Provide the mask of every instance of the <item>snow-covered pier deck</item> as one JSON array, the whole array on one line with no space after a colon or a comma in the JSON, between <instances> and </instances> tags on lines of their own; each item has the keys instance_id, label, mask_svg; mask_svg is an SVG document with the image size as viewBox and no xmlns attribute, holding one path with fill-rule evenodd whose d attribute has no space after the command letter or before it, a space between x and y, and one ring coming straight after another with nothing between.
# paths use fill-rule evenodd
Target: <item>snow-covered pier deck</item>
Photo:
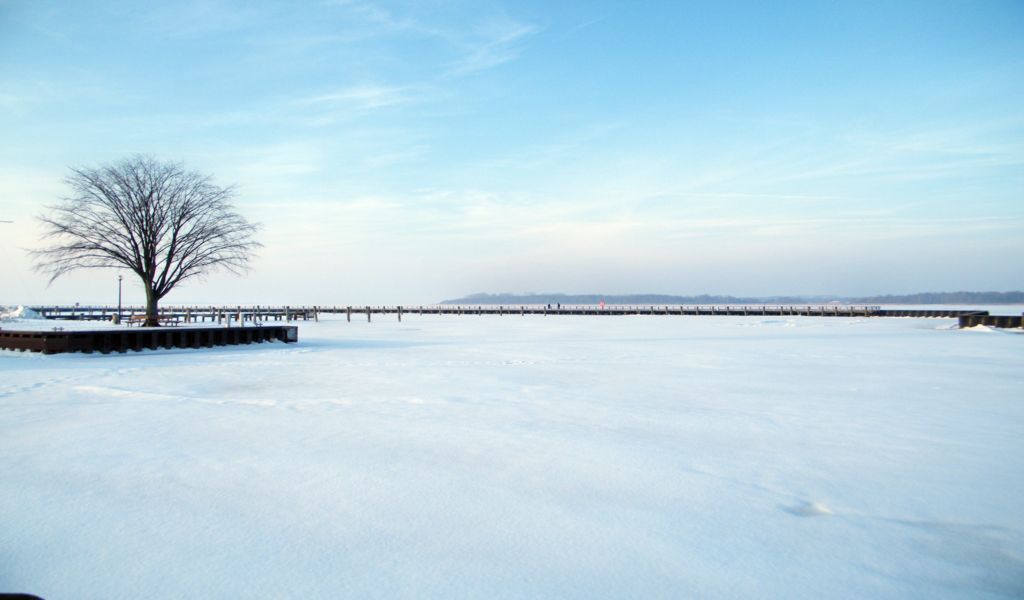
<instances>
[{"instance_id":1,"label":"snow-covered pier deck","mask_svg":"<svg viewBox=\"0 0 1024 600\"><path fill-rule=\"evenodd\" d=\"M0 349L22 350L52 354L68 352L101 353L134 351L163 348L194 348L259 343L271 341L296 342L298 338L296 326L268 326L221 327L172 327L121 329L32 331L28 330L0 330Z\"/></svg>"}]
</instances>

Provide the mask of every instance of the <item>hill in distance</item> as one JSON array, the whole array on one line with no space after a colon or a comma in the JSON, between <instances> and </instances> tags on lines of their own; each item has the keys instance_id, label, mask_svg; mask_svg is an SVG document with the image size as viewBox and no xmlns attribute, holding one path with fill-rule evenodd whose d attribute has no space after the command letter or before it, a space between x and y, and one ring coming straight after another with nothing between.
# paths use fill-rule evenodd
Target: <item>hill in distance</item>
<instances>
[{"instance_id":1,"label":"hill in distance","mask_svg":"<svg viewBox=\"0 0 1024 600\"><path fill-rule=\"evenodd\" d=\"M955 292L927 292L899 295L885 295L858 297L826 296L788 296L738 297L726 295L709 295L683 296L656 294L633 294L621 295L541 293L518 294L514 293L478 293L455 299L445 300L441 304L511 305L518 304L596 304L603 300L607 304L755 304L822 304L836 301L853 304L1024 304L1024 291L994 292L978 292L959 291Z\"/></svg>"}]
</instances>

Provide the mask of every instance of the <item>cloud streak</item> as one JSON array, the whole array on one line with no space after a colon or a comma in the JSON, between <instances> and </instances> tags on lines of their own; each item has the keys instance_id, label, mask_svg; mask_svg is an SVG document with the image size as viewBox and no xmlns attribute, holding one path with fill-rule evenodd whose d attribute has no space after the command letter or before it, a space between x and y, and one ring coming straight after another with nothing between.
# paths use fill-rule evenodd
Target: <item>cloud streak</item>
<instances>
[{"instance_id":1,"label":"cloud streak","mask_svg":"<svg viewBox=\"0 0 1024 600\"><path fill-rule=\"evenodd\" d=\"M460 39L458 43L463 55L452 63L446 75L451 76L465 76L494 68L516 59L520 56L524 40L540 31L536 26L505 19L501 19L481 24L476 30L476 34L467 39Z\"/></svg>"}]
</instances>

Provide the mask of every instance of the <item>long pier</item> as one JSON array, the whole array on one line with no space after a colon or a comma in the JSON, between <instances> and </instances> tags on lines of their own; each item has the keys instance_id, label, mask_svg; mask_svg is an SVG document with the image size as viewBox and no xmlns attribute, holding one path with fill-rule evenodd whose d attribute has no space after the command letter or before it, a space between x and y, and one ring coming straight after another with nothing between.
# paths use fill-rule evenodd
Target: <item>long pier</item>
<instances>
[{"instance_id":1,"label":"long pier","mask_svg":"<svg viewBox=\"0 0 1024 600\"><path fill-rule=\"evenodd\" d=\"M184 327L126 327L90 331L78 330L64 331L57 326L51 331L0 330L0 348L35 351L48 354L67 352L122 352L151 348L191 348L241 344L277 340L288 342L297 341L297 326L267 324L268 321L318 320L321 314L345 314L348 321L364 316L370 322L374 315L396 315L400 322L404 315L567 315L612 316L636 315L861 317L957 318L960 327L988 326L1002 328L1024 328L1024 315L990 315L988 310L884 308L877 306L828 305L553 305L445 305L410 306L237 306L233 307L213 306L166 307L160 311L160 322L170 325L186 324ZM120 310L109 306L39 306L31 308L45 318L53 320L110 320L116 315L130 324L146 313L142 307L125 307Z\"/></svg>"},{"instance_id":2,"label":"long pier","mask_svg":"<svg viewBox=\"0 0 1024 600\"><path fill-rule=\"evenodd\" d=\"M884 308L877 306L845 305L555 305L462 305L436 304L412 306L231 306L170 306L160 309L160 318L171 322L194 323L213 323L316 320L323 314L345 314L349 321L354 316L364 316L370 321L374 315L396 315L399 319L408 314L431 315L576 315L599 316L645 315L742 316L869 317L953 318L990 315L987 310L960 309L938 309ZM118 312L115 306L37 306L31 308L46 319L91 320L110 320ZM138 318L146 313L143 307L122 307L121 317L125 319Z\"/></svg>"}]
</instances>

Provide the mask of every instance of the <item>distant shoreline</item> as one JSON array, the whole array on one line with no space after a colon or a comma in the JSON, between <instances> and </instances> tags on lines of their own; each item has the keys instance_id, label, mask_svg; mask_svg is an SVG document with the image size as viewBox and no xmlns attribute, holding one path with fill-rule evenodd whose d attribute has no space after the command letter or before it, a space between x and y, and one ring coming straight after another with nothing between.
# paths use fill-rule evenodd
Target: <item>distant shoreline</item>
<instances>
[{"instance_id":1,"label":"distant shoreline","mask_svg":"<svg viewBox=\"0 0 1024 600\"><path fill-rule=\"evenodd\" d=\"M960 292L928 292L900 295L887 295L856 297L846 296L789 296L737 297L725 295L708 295L686 296L655 294L572 294L550 293L526 294L502 293L493 294L485 293L472 294L461 298L443 300L440 304L476 304L480 305L501 304L597 304L603 301L608 304L823 304L835 302L850 304L894 305L989 304L1024 304L1024 291L994 292Z\"/></svg>"}]
</instances>

